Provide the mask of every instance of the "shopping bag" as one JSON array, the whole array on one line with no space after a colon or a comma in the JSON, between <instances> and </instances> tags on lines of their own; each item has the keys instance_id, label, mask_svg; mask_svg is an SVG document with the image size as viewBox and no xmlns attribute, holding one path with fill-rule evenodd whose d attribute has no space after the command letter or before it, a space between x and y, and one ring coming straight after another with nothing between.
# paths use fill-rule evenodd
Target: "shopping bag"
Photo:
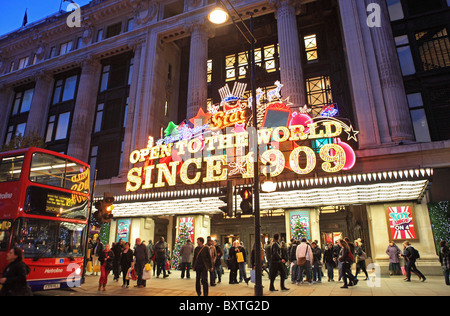
<instances>
[{"instance_id":1,"label":"shopping bag","mask_svg":"<svg viewBox=\"0 0 450 316\"><path fill-rule=\"evenodd\" d=\"M406 275L405 267L403 266L401 266L402 275Z\"/></svg>"},{"instance_id":2,"label":"shopping bag","mask_svg":"<svg viewBox=\"0 0 450 316\"><path fill-rule=\"evenodd\" d=\"M126 280L128 280L132 279L132 268L129 268L126 274Z\"/></svg>"},{"instance_id":3,"label":"shopping bag","mask_svg":"<svg viewBox=\"0 0 450 316\"><path fill-rule=\"evenodd\" d=\"M151 266L148 262L147 265L146 263L144 267L145 271L149 272L147 271L151 271Z\"/></svg>"},{"instance_id":4,"label":"shopping bag","mask_svg":"<svg viewBox=\"0 0 450 316\"><path fill-rule=\"evenodd\" d=\"M239 263L243 263L244 261L244 257L242 252L237 252L236 254L237 262Z\"/></svg>"},{"instance_id":5,"label":"shopping bag","mask_svg":"<svg viewBox=\"0 0 450 316\"><path fill-rule=\"evenodd\" d=\"M101 272L101 266L99 263L98 265L94 265L93 267L93 271L94 273L98 273Z\"/></svg>"},{"instance_id":6,"label":"shopping bag","mask_svg":"<svg viewBox=\"0 0 450 316\"><path fill-rule=\"evenodd\" d=\"M93 261L88 261L86 268L87 272L91 273L93 269L92 262Z\"/></svg>"},{"instance_id":7,"label":"shopping bag","mask_svg":"<svg viewBox=\"0 0 450 316\"><path fill-rule=\"evenodd\" d=\"M137 279L137 275L135 269L133 268L131 272L131 276L133 281L136 281Z\"/></svg>"},{"instance_id":8,"label":"shopping bag","mask_svg":"<svg viewBox=\"0 0 450 316\"><path fill-rule=\"evenodd\" d=\"M255 274L255 270L251 270L250 272L251 282L254 283L255 283L255 278L256 280Z\"/></svg>"},{"instance_id":9,"label":"shopping bag","mask_svg":"<svg viewBox=\"0 0 450 316\"><path fill-rule=\"evenodd\" d=\"M145 267L143 270L143 272L142 279L145 280L149 280L151 277L151 271L146 271Z\"/></svg>"}]
</instances>

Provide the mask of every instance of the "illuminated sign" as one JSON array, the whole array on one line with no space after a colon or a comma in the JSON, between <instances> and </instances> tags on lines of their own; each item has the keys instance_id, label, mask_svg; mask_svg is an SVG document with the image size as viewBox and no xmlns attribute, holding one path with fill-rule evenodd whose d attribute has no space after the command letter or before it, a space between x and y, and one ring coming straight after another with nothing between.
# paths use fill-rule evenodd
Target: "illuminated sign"
<instances>
[{"instance_id":1,"label":"illuminated sign","mask_svg":"<svg viewBox=\"0 0 450 316\"><path fill-rule=\"evenodd\" d=\"M418 239L418 234L415 225L416 221L412 205L401 205L399 206L391 206L387 207L387 218L389 226L390 238L392 240L414 240Z\"/></svg>"},{"instance_id":2,"label":"illuminated sign","mask_svg":"<svg viewBox=\"0 0 450 316\"><path fill-rule=\"evenodd\" d=\"M188 185L224 181L233 176L240 176L244 178L253 178L254 172L255 146L259 146L259 159L262 163L261 173L275 177L288 170L300 175L305 175L320 167L324 172L333 173L353 168L356 160L354 150L344 141L355 140L358 133L353 127L333 117L310 117L306 106L298 112L292 110L287 100L281 100L278 90L270 95L270 104L266 105L262 129L246 126L251 116L248 100L243 99L246 84L235 84L232 93L227 85L219 91L222 97L221 105L211 107L207 114L201 108L196 117L189 120L190 126L186 121L179 125L171 122L164 132L165 138L154 143L152 138L146 148L133 151L130 156L130 163L134 166L128 173L126 190L132 192L182 184ZM313 150L310 143L314 140L330 139L326 142L318 142ZM257 145L251 142L257 134ZM257 102L261 104L261 94ZM279 99L273 100L275 94ZM282 88L281 83L277 89Z\"/></svg>"}]
</instances>

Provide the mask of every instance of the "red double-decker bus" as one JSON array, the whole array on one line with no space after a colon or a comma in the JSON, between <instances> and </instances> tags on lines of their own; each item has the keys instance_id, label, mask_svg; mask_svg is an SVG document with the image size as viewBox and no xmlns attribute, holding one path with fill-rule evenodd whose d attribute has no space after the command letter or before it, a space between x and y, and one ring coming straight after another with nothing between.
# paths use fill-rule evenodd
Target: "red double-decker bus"
<instances>
[{"instance_id":1,"label":"red double-decker bus","mask_svg":"<svg viewBox=\"0 0 450 316\"><path fill-rule=\"evenodd\" d=\"M20 247L24 252L25 263L30 267L31 271L28 277L28 281L33 291L80 286L82 273L88 220L90 176L89 165L68 156L39 148L29 148L7 152L0 154L0 274L7 265L6 254L13 247Z\"/></svg>"}]
</instances>

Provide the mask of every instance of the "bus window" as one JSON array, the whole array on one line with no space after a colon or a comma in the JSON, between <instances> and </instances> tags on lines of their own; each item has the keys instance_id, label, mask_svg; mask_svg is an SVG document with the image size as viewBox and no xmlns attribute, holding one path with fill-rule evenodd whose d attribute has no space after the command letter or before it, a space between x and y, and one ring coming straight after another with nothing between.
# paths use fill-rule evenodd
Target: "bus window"
<instances>
[{"instance_id":1,"label":"bus window","mask_svg":"<svg viewBox=\"0 0 450 316\"><path fill-rule=\"evenodd\" d=\"M20 179L21 172L23 164L24 156L25 155L18 155L20 156L7 157L3 157L0 162L0 182L16 181Z\"/></svg>"},{"instance_id":2,"label":"bus window","mask_svg":"<svg viewBox=\"0 0 450 316\"><path fill-rule=\"evenodd\" d=\"M85 193L89 193L89 169L84 166L68 160L44 153L34 153L32 159L30 171L30 181L42 184L69 189L75 191Z\"/></svg>"},{"instance_id":3,"label":"bus window","mask_svg":"<svg viewBox=\"0 0 450 316\"><path fill-rule=\"evenodd\" d=\"M28 214L66 218L82 220L86 220L88 211L88 197L76 194L72 194L60 191L45 188L41 187L31 186L27 190L24 206L24 211Z\"/></svg>"},{"instance_id":4,"label":"bus window","mask_svg":"<svg viewBox=\"0 0 450 316\"><path fill-rule=\"evenodd\" d=\"M8 249L9 243L12 227L12 220L4 220L0 221L0 251L7 251Z\"/></svg>"},{"instance_id":5,"label":"bus window","mask_svg":"<svg viewBox=\"0 0 450 316\"><path fill-rule=\"evenodd\" d=\"M20 218L14 230L13 245L19 247L24 250L25 258L31 258L35 260L42 258L75 257L83 257L83 247L84 243L82 238L85 225L72 223L54 221L30 218Z\"/></svg>"}]
</instances>

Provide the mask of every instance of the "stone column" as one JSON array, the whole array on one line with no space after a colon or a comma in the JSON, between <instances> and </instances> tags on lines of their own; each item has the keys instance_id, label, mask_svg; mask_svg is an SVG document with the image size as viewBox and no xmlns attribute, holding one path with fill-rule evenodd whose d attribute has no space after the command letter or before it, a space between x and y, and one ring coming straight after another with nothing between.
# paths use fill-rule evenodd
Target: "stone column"
<instances>
[{"instance_id":1,"label":"stone column","mask_svg":"<svg viewBox=\"0 0 450 316\"><path fill-rule=\"evenodd\" d=\"M39 72L35 74L36 82L34 93L31 105L26 128L25 135L28 136L32 134L30 133L35 133L41 137L45 138L45 134L44 136L47 120L47 115L51 100L53 90L54 80L50 73L44 72Z\"/></svg>"},{"instance_id":2,"label":"stone column","mask_svg":"<svg viewBox=\"0 0 450 316\"><path fill-rule=\"evenodd\" d=\"M78 159L82 161L87 162L89 158L89 154L92 128L96 109L97 93L99 85L101 66L99 62L92 58L88 58L82 61L82 72L79 81L78 89L72 122L69 145L68 148L68 155Z\"/></svg>"},{"instance_id":3,"label":"stone column","mask_svg":"<svg viewBox=\"0 0 450 316\"><path fill-rule=\"evenodd\" d=\"M190 24L188 28L191 32L190 56L189 65L188 89L187 104L187 119L195 117L200 108L206 109L207 93L207 68L209 28L205 19L200 21L196 21Z\"/></svg>"},{"instance_id":4,"label":"stone column","mask_svg":"<svg viewBox=\"0 0 450 316\"><path fill-rule=\"evenodd\" d=\"M300 49L300 45L296 17L295 1L289 0L270 0L271 4L275 7L276 11L279 48L280 71L281 83L284 85L282 89L283 98L290 97L290 101L297 107L302 107L307 103L305 89L305 80L302 67L302 55Z\"/></svg>"},{"instance_id":5,"label":"stone column","mask_svg":"<svg viewBox=\"0 0 450 316\"><path fill-rule=\"evenodd\" d=\"M387 6L385 0L365 0L366 6L372 3L379 5L381 15L380 19L381 27L370 27L375 53L381 86L388 123L393 142L408 141L414 141L414 134L409 113L409 108L404 87L403 79L399 63L397 53L390 22Z\"/></svg>"},{"instance_id":6,"label":"stone column","mask_svg":"<svg viewBox=\"0 0 450 316\"><path fill-rule=\"evenodd\" d=\"M375 101L372 86L370 69L363 35L363 30L359 18L357 2L361 0L339 0L339 10L348 70L349 78L350 90L352 94L353 108L356 121L356 127L360 132L358 135L359 149L378 147L381 143L375 106Z\"/></svg>"},{"instance_id":7,"label":"stone column","mask_svg":"<svg viewBox=\"0 0 450 316\"><path fill-rule=\"evenodd\" d=\"M124 147L122 163L120 167L119 177L126 177L130 166L129 159L130 154L135 148L136 129L134 124L136 113L139 109L137 105L140 99L137 93L140 79L143 69L141 60L142 56L143 45L145 45L145 39L136 41L132 46L134 50L134 60L132 78L130 88L128 108L127 119L124 140Z\"/></svg>"},{"instance_id":8,"label":"stone column","mask_svg":"<svg viewBox=\"0 0 450 316\"><path fill-rule=\"evenodd\" d=\"M9 116L11 112L11 108L13 101L14 96L14 92L10 85L0 84L0 149L2 147L6 136L5 136L7 131L8 125Z\"/></svg>"}]
</instances>

